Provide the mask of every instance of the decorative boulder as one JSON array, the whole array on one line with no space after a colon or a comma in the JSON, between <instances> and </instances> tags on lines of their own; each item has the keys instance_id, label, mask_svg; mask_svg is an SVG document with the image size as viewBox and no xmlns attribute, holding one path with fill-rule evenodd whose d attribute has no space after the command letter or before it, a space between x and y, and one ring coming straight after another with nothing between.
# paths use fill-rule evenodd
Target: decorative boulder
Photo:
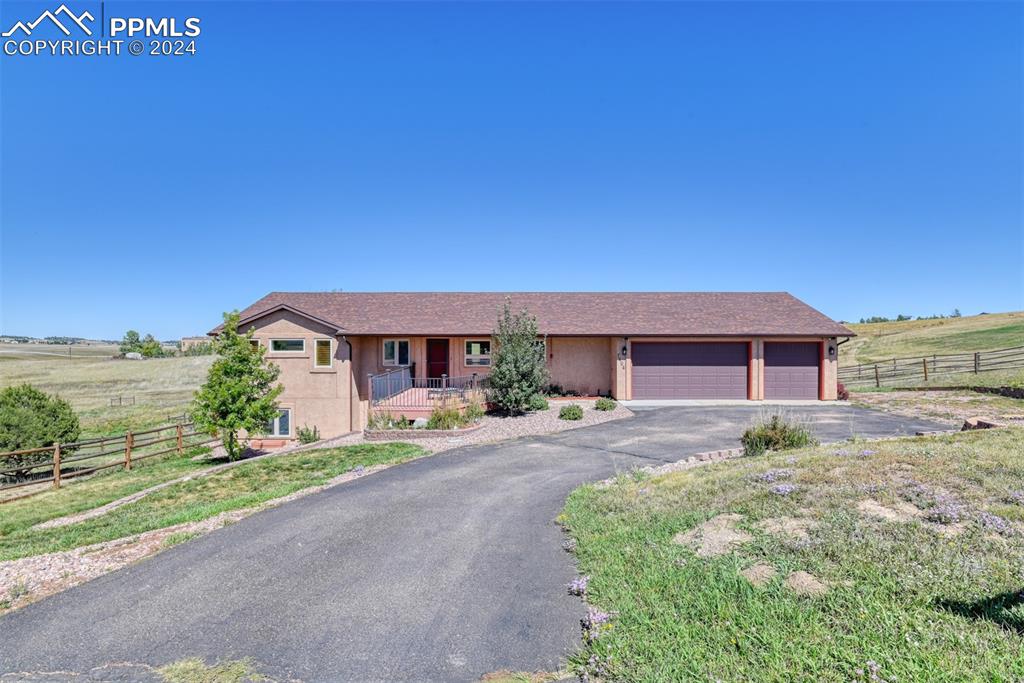
<instances>
[{"instance_id":1,"label":"decorative boulder","mask_svg":"<svg viewBox=\"0 0 1024 683\"><path fill-rule=\"evenodd\" d=\"M429 420L426 418L421 417L414 420L412 425L414 429L423 429L427 428Z\"/></svg>"},{"instance_id":2,"label":"decorative boulder","mask_svg":"<svg viewBox=\"0 0 1024 683\"><path fill-rule=\"evenodd\" d=\"M125 354L125 359L130 360L143 360L142 354L138 352L129 352Z\"/></svg>"}]
</instances>

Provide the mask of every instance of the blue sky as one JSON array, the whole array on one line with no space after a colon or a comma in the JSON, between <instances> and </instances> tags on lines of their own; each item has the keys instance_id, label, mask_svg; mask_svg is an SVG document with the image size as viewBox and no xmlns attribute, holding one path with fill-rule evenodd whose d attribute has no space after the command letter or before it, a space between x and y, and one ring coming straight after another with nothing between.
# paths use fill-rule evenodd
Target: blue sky
<instances>
[{"instance_id":1,"label":"blue sky","mask_svg":"<svg viewBox=\"0 0 1024 683\"><path fill-rule=\"evenodd\" d=\"M196 56L0 57L0 333L119 337L128 326L166 338L205 332L229 309L244 307L270 290L788 290L838 320L881 315L1024 309L1024 28L1021 3L247 3L105 3L106 16L200 16ZM0 12L3 28L57 5L3 1ZM69 2L71 9L99 14L99 2Z\"/></svg>"}]
</instances>

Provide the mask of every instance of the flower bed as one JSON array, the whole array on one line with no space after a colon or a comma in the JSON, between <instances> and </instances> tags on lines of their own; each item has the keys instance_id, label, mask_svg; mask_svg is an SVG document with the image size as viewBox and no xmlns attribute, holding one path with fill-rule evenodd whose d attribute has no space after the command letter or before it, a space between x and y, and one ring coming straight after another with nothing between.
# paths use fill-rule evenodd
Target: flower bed
<instances>
[{"instance_id":1,"label":"flower bed","mask_svg":"<svg viewBox=\"0 0 1024 683\"><path fill-rule=\"evenodd\" d=\"M364 430L363 434L366 441L402 441L443 437L453 438L472 433L483 427L483 422L466 427L446 430L408 428L410 429L394 429Z\"/></svg>"}]
</instances>

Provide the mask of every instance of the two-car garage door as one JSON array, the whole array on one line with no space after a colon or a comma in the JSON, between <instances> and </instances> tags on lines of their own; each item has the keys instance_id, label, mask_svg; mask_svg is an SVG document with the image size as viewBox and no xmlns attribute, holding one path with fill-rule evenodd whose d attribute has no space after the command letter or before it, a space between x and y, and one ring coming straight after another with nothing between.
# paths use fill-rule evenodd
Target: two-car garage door
<instances>
[{"instance_id":1,"label":"two-car garage door","mask_svg":"<svg viewBox=\"0 0 1024 683\"><path fill-rule=\"evenodd\" d=\"M724 398L747 399L749 343L744 342L734 343L700 342L639 342L632 345L633 399L695 399Z\"/></svg>"},{"instance_id":2,"label":"two-car garage door","mask_svg":"<svg viewBox=\"0 0 1024 683\"><path fill-rule=\"evenodd\" d=\"M632 346L632 398L638 399L748 399L748 369L750 346L749 342L635 342ZM764 398L769 399L817 399L819 376L819 342L764 342Z\"/></svg>"}]
</instances>

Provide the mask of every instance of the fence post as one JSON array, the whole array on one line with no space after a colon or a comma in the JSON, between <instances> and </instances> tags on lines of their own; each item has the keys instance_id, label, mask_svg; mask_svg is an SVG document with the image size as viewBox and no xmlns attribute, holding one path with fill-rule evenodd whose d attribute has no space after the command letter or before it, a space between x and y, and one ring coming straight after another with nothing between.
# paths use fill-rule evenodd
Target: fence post
<instances>
[{"instance_id":1,"label":"fence post","mask_svg":"<svg viewBox=\"0 0 1024 683\"><path fill-rule=\"evenodd\" d=\"M58 443L54 445L53 464L53 480L54 488L60 488L61 466L61 453L60 444Z\"/></svg>"},{"instance_id":2,"label":"fence post","mask_svg":"<svg viewBox=\"0 0 1024 683\"><path fill-rule=\"evenodd\" d=\"M441 378L442 382L442 389L446 389L448 386L448 378L447 374L442 374Z\"/></svg>"},{"instance_id":3,"label":"fence post","mask_svg":"<svg viewBox=\"0 0 1024 683\"><path fill-rule=\"evenodd\" d=\"M374 400L373 393L373 373L367 373L368 379L368 395L371 406Z\"/></svg>"},{"instance_id":4,"label":"fence post","mask_svg":"<svg viewBox=\"0 0 1024 683\"><path fill-rule=\"evenodd\" d=\"M180 423L176 425L176 438L177 454L182 456L183 450L183 428Z\"/></svg>"},{"instance_id":5,"label":"fence post","mask_svg":"<svg viewBox=\"0 0 1024 683\"><path fill-rule=\"evenodd\" d=\"M923 357L922 361L924 374L924 381L928 383L928 370L927 359Z\"/></svg>"},{"instance_id":6,"label":"fence post","mask_svg":"<svg viewBox=\"0 0 1024 683\"><path fill-rule=\"evenodd\" d=\"M479 373L473 372L472 375L472 388L475 389L477 385L477 374Z\"/></svg>"},{"instance_id":7,"label":"fence post","mask_svg":"<svg viewBox=\"0 0 1024 683\"><path fill-rule=\"evenodd\" d=\"M877 364L874 367L875 380L875 384L876 388L880 388L879 368Z\"/></svg>"},{"instance_id":8,"label":"fence post","mask_svg":"<svg viewBox=\"0 0 1024 683\"><path fill-rule=\"evenodd\" d=\"M125 470L130 471L132 467L131 456L134 438L132 432L128 431L125 437Z\"/></svg>"},{"instance_id":9,"label":"fence post","mask_svg":"<svg viewBox=\"0 0 1024 683\"><path fill-rule=\"evenodd\" d=\"M974 352L974 374L978 374L980 366L980 352Z\"/></svg>"}]
</instances>

